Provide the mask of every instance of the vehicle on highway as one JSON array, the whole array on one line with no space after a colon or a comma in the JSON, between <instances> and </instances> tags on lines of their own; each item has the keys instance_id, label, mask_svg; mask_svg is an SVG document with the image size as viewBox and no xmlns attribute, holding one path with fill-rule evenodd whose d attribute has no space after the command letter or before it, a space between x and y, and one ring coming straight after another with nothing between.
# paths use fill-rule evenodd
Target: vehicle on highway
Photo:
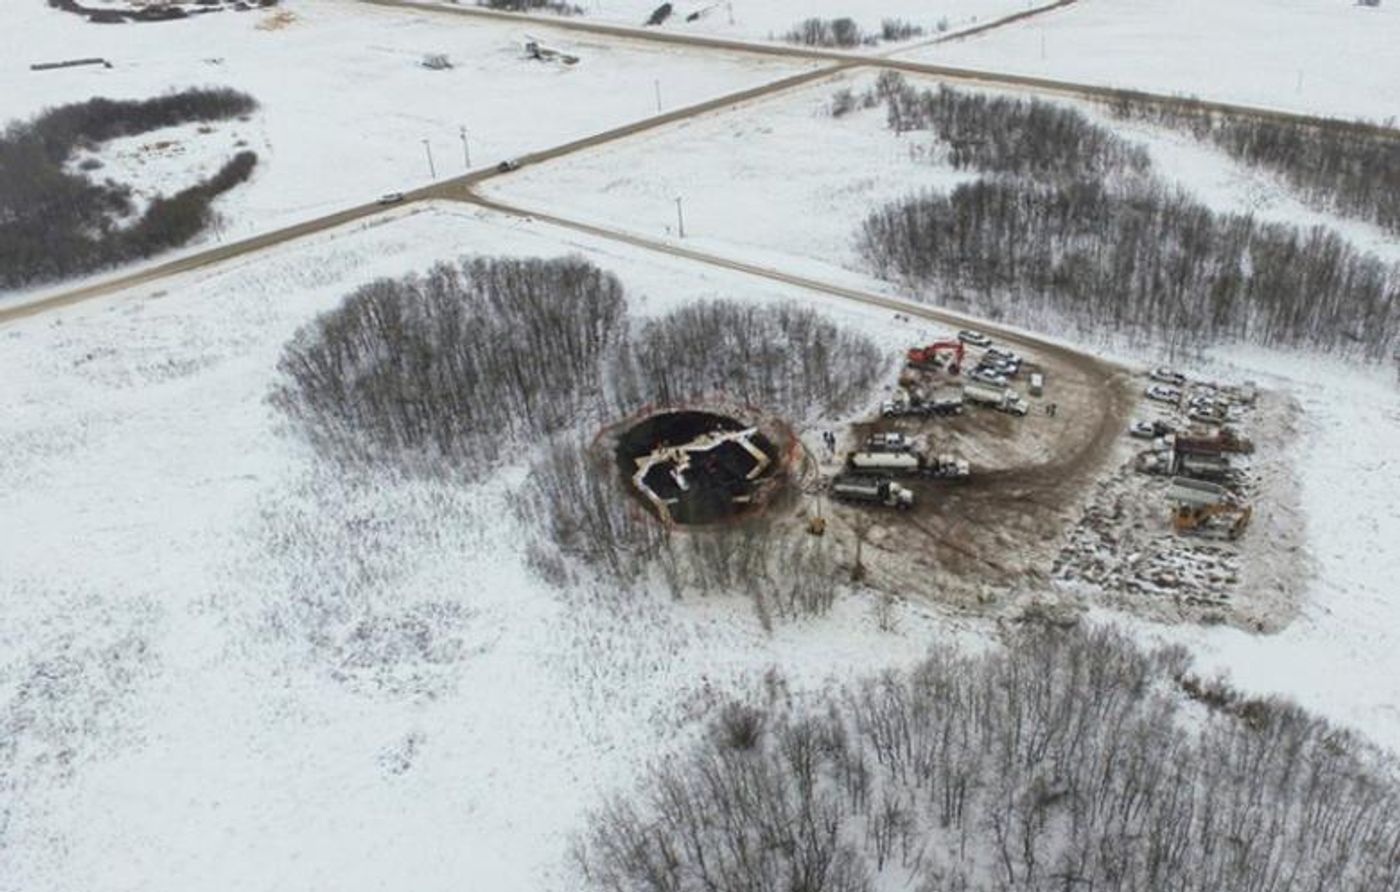
<instances>
[{"instance_id":1,"label":"vehicle on highway","mask_svg":"<svg viewBox=\"0 0 1400 892\"><path fill-rule=\"evenodd\" d=\"M1150 374L1151 379L1170 385L1179 386L1186 384L1186 379L1184 375L1171 369L1164 367L1160 367L1153 370Z\"/></svg>"},{"instance_id":2,"label":"vehicle on highway","mask_svg":"<svg viewBox=\"0 0 1400 892\"><path fill-rule=\"evenodd\" d=\"M1176 404L1180 402L1181 392L1175 388L1158 385L1153 385L1146 389L1145 394L1148 398L1156 401Z\"/></svg>"},{"instance_id":3,"label":"vehicle on highway","mask_svg":"<svg viewBox=\"0 0 1400 892\"><path fill-rule=\"evenodd\" d=\"M379 205L389 205L401 202L406 198L403 192L390 192L382 195L376 200Z\"/></svg>"},{"instance_id":4,"label":"vehicle on highway","mask_svg":"<svg viewBox=\"0 0 1400 892\"><path fill-rule=\"evenodd\" d=\"M993 369L985 367L978 367L968 374L968 377L975 382L996 386L1005 386L1009 383L1007 375Z\"/></svg>"},{"instance_id":5,"label":"vehicle on highway","mask_svg":"<svg viewBox=\"0 0 1400 892\"><path fill-rule=\"evenodd\" d=\"M500 173L505 173L517 170L520 166L520 162L514 159L508 159L500 162L497 166L497 171Z\"/></svg>"},{"instance_id":6,"label":"vehicle on highway","mask_svg":"<svg viewBox=\"0 0 1400 892\"><path fill-rule=\"evenodd\" d=\"M981 347L989 347L992 343L991 339L983 333L973 330L960 330L957 336L962 342Z\"/></svg>"}]
</instances>

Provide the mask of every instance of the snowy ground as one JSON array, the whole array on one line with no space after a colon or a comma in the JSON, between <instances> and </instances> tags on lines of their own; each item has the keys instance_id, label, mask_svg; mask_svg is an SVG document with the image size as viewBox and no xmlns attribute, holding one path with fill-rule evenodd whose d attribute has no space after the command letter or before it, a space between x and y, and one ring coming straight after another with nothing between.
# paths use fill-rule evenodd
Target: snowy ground
<instances>
[{"instance_id":1,"label":"snowy ground","mask_svg":"<svg viewBox=\"0 0 1400 892\"><path fill-rule=\"evenodd\" d=\"M779 39L797 24L808 18L834 19L845 17L853 19L863 32L878 34L884 19L899 19L925 29L924 40L952 32L1029 8L1026 0L894 0L868 5L842 0L680 0L673 3L673 13L661 27L672 31L759 40ZM663 0L573 0L585 19L625 25L643 25Z\"/></svg>"},{"instance_id":2,"label":"snowy ground","mask_svg":"<svg viewBox=\"0 0 1400 892\"><path fill-rule=\"evenodd\" d=\"M990 627L903 603L895 632L880 631L873 597L843 597L830 617L762 632L748 604L723 598L697 603L549 588L526 569L527 532L511 511L521 467L469 487L347 475L322 467L265 402L284 341L356 285L473 251L548 256L578 251L621 277L637 314L704 297L815 300L838 321L903 344L909 332L877 311L460 207L423 207L0 329L0 892L200 888L381 889L571 889L565 849L585 810L694 733L718 693L765 684L773 667L799 692L918 659L931 646L984 647ZM265 106L246 131L218 130L204 159L243 137L268 156L255 181L229 198L231 225L263 229L412 181L422 145L402 135L414 123L451 158L460 102L502 130L482 137L482 161L549 144L654 111L645 87L662 60L646 47L584 47L585 62L569 72L520 63L507 29L439 25L436 19L307 1L290 27L258 32L249 16L104 29L32 3L7 15L63 55L132 55L114 70L28 74L28 49L7 42L0 69L0 109L8 118L91 94L142 96L198 72L258 94ZM1391 371L1364 371L1284 354L1232 351L1191 372L1260 381L1301 403L1297 470L1311 568L1299 619L1277 636L1145 623L1100 611L1146 635L1183 642L1250 692L1282 692L1400 752L1400 492L1400 401ZM824 114L831 83L511 176L491 188L501 197L664 237L681 194L690 244L824 278L862 284L849 236L869 207L923 185L946 188L957 176L924 163L870 111L833 123ZM1268 181L1182 139L1140 127L1161 169L1217 207L1252 207L1260 215L1292 220L1307 212ZM691 100L784 73L773 66L716 67L695 61ZM140 150L148 136L113 151L112 167L178 182L181 158ZM1361 226L1346 229L1355 240L1393 258L1396 244ZM418 69L420 53L438 50L460 62L451 73ZM472 87L509 71L530 84L496 93ZM689 58L666 50L666 77ZM308 82L282 90L290 66ZM1372 15L1333 3L1335 15Z\"/></svg>"},{"instance_id":3,"label":"snowy ground","mask_svg":"<svg viewBox=\"0 0 1400 892\"><path fill-rule=\"evenodd\" d=\"M912 60L1135 89L1340 117L1381 121L1393 118L1400 103L1395 46L1400 37L1400 7L1387 1L1372 9L1350 0L1216 0L1081 0L1073 5L982 36L916 50L906 55Z\"/></svg>"},{"instance_id":4,"label":"snowy ground","mask_svg":"<svg viewBox=\"0 0 1400 892\"><path fill-rule=\"evenodd\" d=\"M1204 671L1226 671L1246 690L1294 698L1305 707L1361 730L1372 739L1400 753L1400 590L1394 581L1400 577L1400 445L1400 387L1395 368L1366 371L1304 357L1236 349L1213 357L1223 372L1256 377L1263 386L1279 388L1299 399L1303 412L1296 470L1306 528L1305 548L1314 567L1298 619L1277 635L1255 636L1234 629L1152 626L1147 633L1191 645Z\"/></svg>"},{"instance_id":5,"label":"snowy ground","mask_svg":"<svg viewBox=\"0 0 1400 892\"><path fill-rule=\"evenodd\" d=\"M463 876L491 890L570 888L556 873L584 808L628 780L637 765L692 734L713 693L756 683L775 665L797 691L918 658L928 647L965 638L958 625L918 605L902 609L897 633L880 632L867 598L845 599L828 619L762 632L750 606L737 600L687 603L557 593L524 568L525 536L509 509L518 469L465 489L377 478L362 482L320 468L265 403L282 342L357 283L451 258L465 249L549 255L580 250L620 275L643 314L702 296L803 297L797 293L643 255L552 238L448 206L325 238L0 330L0 415L0 725L14 749L0 747L1 890L189 889L214 877L237 888L385 888L412 876L415 889L460 888ZM832 306L839 321L880 330L887 314Z\"/></svg>"},{"instance_id":6,"label":"snowy ground","mask_svg":"<svg viewBox=\"0 0 1400 892\"><path fill-rule=\"evenodd\" d=\"M676 234L676 198L681 197L687 243L700 249L780 263L779 257L791 257L854 270L862 266L853 242L862 222L873 209L923 189L948 190L979 177L975 171L956 171L931 157L929 134L897 135L886 126L885 108L857 109L836 120L829 115L831 96L845 87L860 95L874 83L874 73L862 72L830 78L740 107L538 165L483 185L482 192L526 208L546 208L561 215L655 236ZM1089 117L1148 147L1157 176L1190 192L1215 209L1250 213L1258 219L1301 225L1328 224L1343 230L1359 247L1400 261L1400 242L1371 225L1345 221L1311 210L1269 174L1248 168L1183 133L1145 124L1123 124L1094 104L1077 104ZM937 89L938 79L909 76L915 87Z\"/></svg>"},{"instance_id":7,"label":"snowy ground","mask_svg":"<svg viewBox=\"0 0 1400 892\"><path fill-rule=\"evenodd\" d=\"M724 57L643 43L560 35L556 43L581 57L577 66L550 65L523 57L524 30L508 25L328 0L298 0L277 11L211 14L182 21L98 26L35 1L9 5L0 42L0 124L30 116L44 108L96 97L143 99L184 86L228 86L247 92L262 104L251 120L215 123L206 134L188 127L123 141L100 154L105 166L93 175L129 180L139 192L170 192L225 162L240 142L261 158L252 180L217 200L216 207L226 220L182 251L303 221L430 181L425 139L439 179L464 172L463 126L474 168L655 115L657 87L667 110L770 81L803 69L801 63ZM29 63L90 56L106 57L114 66L32 72ZM456 67L436 72L419 64L427 53L445 53ZM132 153L136 147L175 138L156 164L152 153ZM287 12L291 22L273 27Z\"/></svg>"}]
</instances>

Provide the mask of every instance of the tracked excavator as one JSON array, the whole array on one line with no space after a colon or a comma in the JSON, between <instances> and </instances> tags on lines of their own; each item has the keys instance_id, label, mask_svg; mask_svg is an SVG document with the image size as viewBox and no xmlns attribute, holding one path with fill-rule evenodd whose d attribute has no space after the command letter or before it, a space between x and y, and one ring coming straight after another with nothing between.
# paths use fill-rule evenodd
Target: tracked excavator
<instances>
[{"instance_id":1,"label":"tracked excavator","mask_svg":"<svg viewBox=\"0 0 1400 892\"><path fill-rule=\"evenodd\" d=\"M952 375L959 375L964 359L965 347L961 341L951 340L935 342L923 347L910 348L907 355L907 362L909 366L922 369L932 369L945 368Z\"/></svg>"}]
</instances>

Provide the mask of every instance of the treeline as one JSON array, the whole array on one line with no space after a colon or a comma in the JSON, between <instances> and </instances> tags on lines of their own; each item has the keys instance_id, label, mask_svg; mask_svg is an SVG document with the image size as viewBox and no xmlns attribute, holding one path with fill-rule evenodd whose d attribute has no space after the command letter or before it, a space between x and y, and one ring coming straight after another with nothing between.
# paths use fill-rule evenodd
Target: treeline
<instances>
[{"instance_id":1,"label":"treeline","mask_svg":"<svg viewBox=\"0 0 1400 892\"><path fill-rule=\"evenodd\" d=\"M543 10L565 16L582 14L584 10L581 6L561 0L478 0L478 5L497 10L516 12L535 12Z\"/></svg>"},{"instance_id":2,"label":"treeline","mask_svg":"<svg viewBox=\"0 0 1400 892\"><path fill-rule=\"evenodd\" d=\"M1041 101L965 92L941 86L936 90L916 90L897 72L883 72L862 100L863 107L885 106L888 125L895 133L930 132L938 139L939 157L957 169L968 168L988 173L1025 175L1038 177L1059 176L1092 177L1113 173L1144 172L1151 166L1148 151L1095 124L1074 108ZM849 101L833 104L833 112L849 110Z\"/></svg>"},{"instance_id":3,"label":"treeline","mask_svg":"<svg viewBox=\"0 0 1400 892\"><path fill-rule=\"evenodd\" d=\"M239 152L210 178L174 195L156 198L137 221L124 226L117 222L132 213L130 188L110 181L97 183L64 167L75 148L92 148L107 140L188 122L221 120L250 113L257 105L251 97L226 89L192 90L144 101L93 100L47 111L28 122L11 124L0 137L0 288L12 288L81 274L179 246L206 228L213 221L213 199L249 178L259 159L252 151Z\"/></svg>"},{"instance_id":4,"label":"treeline","mask_svg":"<svg viewBox=\"0 0 1400 892\"><path fill-rule=\"evenodd\" d=\"M1180 715L1184 688L1200 691L1179 648L1145 652L1118 631L1031 628L1017 633L1006 650L970 658L940 652L910 671L890 672L795 709L776 697L717 710L715 726L688 755L657 764L638 779L635 794L615 798L593 815L575 850L586 887L611 892L683 892L718 889L866 892L888 888L1132 892L1166 888L1180 892L1305 892L1318 889L1400 890L1400 791L1391 764L1373 749L1284 702L1223 697L1221 710L1196 705L1188 719Z\"/></svg>"},{"instance_id":5,"label":"treeline","mask_svg":"<svg viewBox=\"0 0 1400 892\"><path fill-rule=\"evenodd\" d=\"M314 442L338 460L412 462L427 469L447 463L466 472L494 461L523 442L652 407L678 406L711 398L737 400L794 418L843 411L863 399L885 367L885 358L869 339L842 331L810 310L790 305L759 307L718 300L688 306L647 323L630 338L623 289L617 278L576 257L550 260L467 259L455 266L439 265L426 275L370 283L299 331L285 349L279 365L284 377L272 394L272 401L300 423Z\"/></svg>"},{"instance_id":6,"label":"treeline","mask_svg":"<svg viewBox=\"0 0 1400 892\"><path fill-rule=\"evenodd\" d=\"M894 131L932 133L937 155L954 167L980 170L991 177L944 194L913 195L870 214L858 234L860 252L878 274L918 286L938 286L983 312L1037 322L1047 315L1072 320L1085 334L1106 331L1191 350L1221 341L1248 341L1270 346L1306 346L1382 360L1396 347L1400 320L1400 269L1354 249L1334 231L1256 222L1251 216L1217 213L1152 178L1148 153L1070 109L1034 100L970 94L948 89L916 91L897 73L885 72L860 99L847 91L832 98L833 115L884 105ZM1123 99L1118 113L1188 123L1251 163L1293 165L1322 195L1348 177L1359 202L1368 171L1377 173L1372 186L1400 177L1400 156L1384 138L1351 134L1357 153L1343 151L1344 142L1298 126L1230 119L1218 121L1186 102L1179 109ZM1374 206L1400 201L1380 187Z\"/></svg>"},{"instance_id":7,"label":"treeline","mask_svg":"<svg viewBox=\"0 0 1400 892\"><path fill-rule=\"evenodd\" d=\"M790 304L763 306L722 300L693 303L643 325L617 363L613 379L621 406L631 409L649 405L680 405L708 394L719 394L796 420L814 411L843 415L864 398L886 367L887 357L869 338L841 329L809 309Z\"/></svg>"},{"instance_id":8,"label":"treeline","mask_svg":"<svg viewBox=\"0 0 1400 892\"><path fill-rule=\"evenodd\" d=\"M1210 142L1242 163L1274 172L1309 203L1323 210L1371 222L1393 233L1400 233L1400 132L1377 133L1367 128L1354 128L1336 119L1319 124L1227 116L1187 103L1175 105L1147 101L1127 91L1112 105L1115 114L1123 118L1148 121L1192 133L1198 139Z\"/></svg>"},{"instance_id":9,"label":"treeline","mask_svg":"<svg viewBox=\"0 0 1400 892\"><path fill-rule=\"evenodd\" d=\"M830 542L795 529L777 530L760 516L716 528L690 532L667 530L627 492L627 484L610 455L603 455L570 438L560 438L531 468L524 494L515 504L518 518L545 532L546 541L532 550L532 563L545 579L559 584L572 578L566 560L576 561L610 583L609 590L626 589L649 578L660 582L675 598L738 595L749 599L760 622L767 628L776 620L825 614L832 606L839 583L838 558Z\"/></svg>"},{"instance_id":10,"label":"treeline","mask_svg":"<svg viewBox=\"0 0 1400 892\"><path fill-rule=\"evenodd\" d=\"M1358 252L1332 230L1262 223L1244 215L1219 215L1184 195L1150 183L1117 190L1093 181L1059 181L1041 185L1017 180L982 180L945 194L923 194L892 203L867 217L859 236L859 251L879 275L913 283L972 289L984 301L1023 319L1046 309L1077 322L1084 329L1147 336L1175 346L1238 340L1273 346L1306 346L1385 359L1400 343L1400 270Z\"/></svg>"},{"instance_id":11,"label":"treeline","mask_svg":"<svg viewBox=\"0 0 1400 892\"><path fill-rule=\"evenodd\" d=\"M372 282L295 334L278 365L285 376L272 395L273 402L299 421L315 442L333 456L364 461L454 458L469 472L474 463L493 460L525 438L545 435L573 425L603 394L602 360L625 338L626 303L619 280L579 258L551 260L477 259L435 266L426 276Z\"/></svg>"},{"instance_id":12,"label":"treeline","mask_svg":"<svg viewBox=\"0 0 1400 892\"><path fill-rule=\"evenodd\" d=\"M29 122L12 125L5 134L5 141L35 140L52 163L61 163L78 147L90 147L109 140L187 123L226 120L250 114L257 109L257 102L249 95L227 88L197 88L144 100L115 100L99 98L47 110Z\"/></svg>"},{"instance_id":13,"label":"treeline","mask_svg":"<svg viewBox=\"0 0 1400 892\"><path fill-rule=\"evenodd\" d=\"M852 48L864 45L873 45L882 40L887 41L908 40L925 34L924 28L898 18L887 18L882 21L879 33L867 33L850 17L824 19L812 17L804 20L782 35L784 41L800 45L830 48Z\"/></svg>"},{"instance_id":14,"label":"treeline","mask_svg":"<svg viewBox=\"0 0 1400 892\"><path fill-rule=\"evenodd\" d=\"M183 19L195 15L221 11L226 8L239 11L276 6L280 0L194 0L193 10L180 5L152 4L134 6L130 8L88 7L73 0L47 0L50 7L85 16L90 22L102 24L119 24L127 22L157 22Z\"/></svg>"}]
</instances>

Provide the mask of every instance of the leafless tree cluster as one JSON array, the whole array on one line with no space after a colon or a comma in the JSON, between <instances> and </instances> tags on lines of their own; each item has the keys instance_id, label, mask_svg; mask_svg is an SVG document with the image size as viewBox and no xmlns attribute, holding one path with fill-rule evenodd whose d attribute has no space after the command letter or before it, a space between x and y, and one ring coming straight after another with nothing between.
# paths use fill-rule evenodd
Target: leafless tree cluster
<instances>
[{"instance_id":1,"label":"leafless tree cluster","mask_svg":"<svg viewBox=\"0 0 1400 892\"><path fill-rule=\"evenodd\" d=\"M1384 133L1334 120L1318 124L1223 115L1186 100L1175 105L1143 101L1141 97L1125 91L1112 106L1119 117L1149 121L1190 132L1198 139L1213 143L1239 161L1277 173L1308 202L1322 209L1374 223L1393 233L1400 233L1400 137L1393 132Z\"/></svg>"},{"instance_id":2,"label":"leafless tree cluster","mask_svg":"<svg viewBox=\"0 0 1400 892\"><path fill-rule=\"evenodd\" d=\"M603 397L603 358L626 337L625 301L619 281L579 258L548 260L478 259L434 267L426 276L372 282L298 332L286 348L279 366L285 376L272 395L272 401L301 423L316 444L337 457L364 460L449 457L464 471L493 458L524 436L548 434L576 424Z\"/></svg>"},{"instance_id":3,"label":"leafless tree cluster","mask_svg":"<svg viewBox=\"0 0 1400 892\"><path fill-rule=\"evenodd\" d=\"M150 3L133 0L128 7L114 6L91 7L82 5L75 0L48 0L48 6L84 16L91 22L103 24L118 24L128 22L157 22L183 19L190 16L219 12L224 10L243 11L276 6L281 0L196 0L193 8L171 3Z\"/></svg>"},{"instance_id":4,"label":"leafless tree cluster","mask_svg":"<svg viewBox=\"0 0 1400 892\"><path fill-rule=\"evenodd\" d=\"M178 246L205 229L213 220L212 200L249 178L258 160L255 152L239 152L210 178L176 194L155 199L140 218L123 226L122 219L132 213L129 187L109 181L100 184L64 167L75 148L91 148L107 140L186 122L219 120L242 115L257 107L252 97L227 89L189 90L144 101L93 100L49 110L30 121L11 124L0 138L0 289L80 274Z\"/></svg>"},{"instance_id":5,"label":"leafless tree cluster","mask_svg":"<svg viewBox=\"0 0 1400 892\"><path fill-rule=\"evenodd\" d=\"M892 203L867 217L859 237L860 252L879 274L913 283L972 289L988 305L1002 305L1008 314L1026 316L1047 310L1079 322L1084 328L1144 336L1175 345L1238 340L1270 345L1300 345L1382 359L1400 343L1400 270L1353 248L1333 230L1262 223L1246 215L1219 215L1185 195L1148 182L1113 188L1094 181L1056 181L1049 184L991 178L956 188L950 195L927 193Z\"/></svg>"},{"instance_id":6,"label":"leafless tree cluster","mask_svg":"<svg viewBox=\"0 0 1400 892\"><path fill-rule=\"evenodd\" d=\"M879 38L874 35L867 35L853 19L846 17L823 19L814 17L806 19L781 36L787 42L801 45L823 47L850 48L866 44L875 44Z\"/></svg>"},{"instance_id":7,"label":"leafless tree cluster","mask_svg":"<svg viewBox=\"0 0 1400 892\"><path fill-rule=\"evenodd\" d=\"M1287 892L1324 889L1400 890L1400 787L1391 764L1368 746L1283 702L1259 701L1247 718L1197 707L1185 722L1178 684L1189 666L1181 650L1142 651L1120 632L1036 629L1018 633L1006 651L972 658L938 653L910 672L894 672L830 695L796 714L770 705L766 713L721 711L716 732L704 737L689 756L657 765L640 781L635 799L615 798L593 816L575 851L588 887L613 892L680 892L721 889L821 892L865 892L879 888L1136 892L1166 888L1183 892Z\"/></svg>"},{"instance_id":8,"label":"leafless tree cluster","mask_svg":"<svg viewBox=\"0 0 1400 892\"><path fill-rule=\"evenodd\" d=\"M693 305L650 322L629 340L625 296L618 280L581 259L549 260L474 259L436 267L424 276L370 283L299 331L285 349L279 366L284 375L270 399L300 424L318 447L339 460L420 462L424 468L441 467L442 456L467 472L493 461L523 438L556 434L586 421L629 414L647 406L674 405L718 394L799 418L814 412L839 412L863 398L884 367L886 359L868 338L844 332L811 311L791 305L752 307L722 300ZM597 547L610 548L612 539L600 525L584 525ZM558 474L588 477L588 470L576 462L558 467Z\"/></svg>"},{"instance_id":9,"label":"leafless tree cluster","mask_svg":"<svg viewBox=\"0 0 1400 892\"><path fill-rule=\"evenodd\" d=\"M641 505L626 497L626 483L609 457L590 455L586 446L565 438L554 442L548 452L532 465L525 494L516 504L522 520L542 522L552 546L620 584L630 584L645 574L664 545L665 531Z\"/></svg>"},{"instance_id":10,"label":"leafless tree cluster","mask_svg":"<svg viewBox=\"0 0 1400 892\"><path fill-rule=\"evenodd\" d=\"M648 405L679 405L706 395L720 394L795 419L814 413L841 414L863 399L886 367L887 358L869 338L837 327L812 310L789 304L759 306L716 300L688 305L641 327L614 368L614 384L620 404L630 410Z\"/></svg>"},{"instance_id":11,"label":"leafless tree cluster","mask_svg":"<svg viewBox=\"0 0 1400 892\"><path fill-rule=\"evenodd\" d=\"M532 12L545 11L567 16L583 14L584 10L581 6L561 0L478 0L478 5L493 9L515 12Z\"/></svg>"},{"instance_id":12,"label":"leafless tree cluster","mask_svg":"<svg viewBox=\"0 0 1400 892\"><path fill-rule=\"evenodd\" d=\"M907 40L922 36L925 32L924 28L899 18L884 18L881 23L880 39L884 41L896 41Z\"/></svg>"},{"instance_id":13,"label":"leafless tree cluster","mask_svg":"<svg viewBox=\"0 0 1400 892\"><path fill-rule=\"evenodd\" d=\"M1039 100L971 93L941 86L936 90L916 90L897 72L883 72L861 103L866 107L884 104L889 127L897 133L932 132L938 151L934 156L958 169L970 168L987 173L1092 178L1112 173L1147 171L1151 162L1146 150L1089 121L1076 109Z\"/></svg>"},{"instance_id":14,"label":"leafless tree cluster","mask_svg":"<svg viewBox=\"0 0 1400 892\"><path fill-rule=\"evenodd\" d=\"M525 494L516 502L519 518L546 530L548 546L619 586L631 586L655 575L676 598L737 594L750 597L761 622L824 614L834 604L837 560L828 541L791 531L775 531L761 516L725 526L692 530L667 530L636 500L627 496L628 484L609 456L590 455L585 446L563 438L532 466ZM543 573L553 581L568 580L571 574L549 564Z\"/></svg>"}]
</instances>

